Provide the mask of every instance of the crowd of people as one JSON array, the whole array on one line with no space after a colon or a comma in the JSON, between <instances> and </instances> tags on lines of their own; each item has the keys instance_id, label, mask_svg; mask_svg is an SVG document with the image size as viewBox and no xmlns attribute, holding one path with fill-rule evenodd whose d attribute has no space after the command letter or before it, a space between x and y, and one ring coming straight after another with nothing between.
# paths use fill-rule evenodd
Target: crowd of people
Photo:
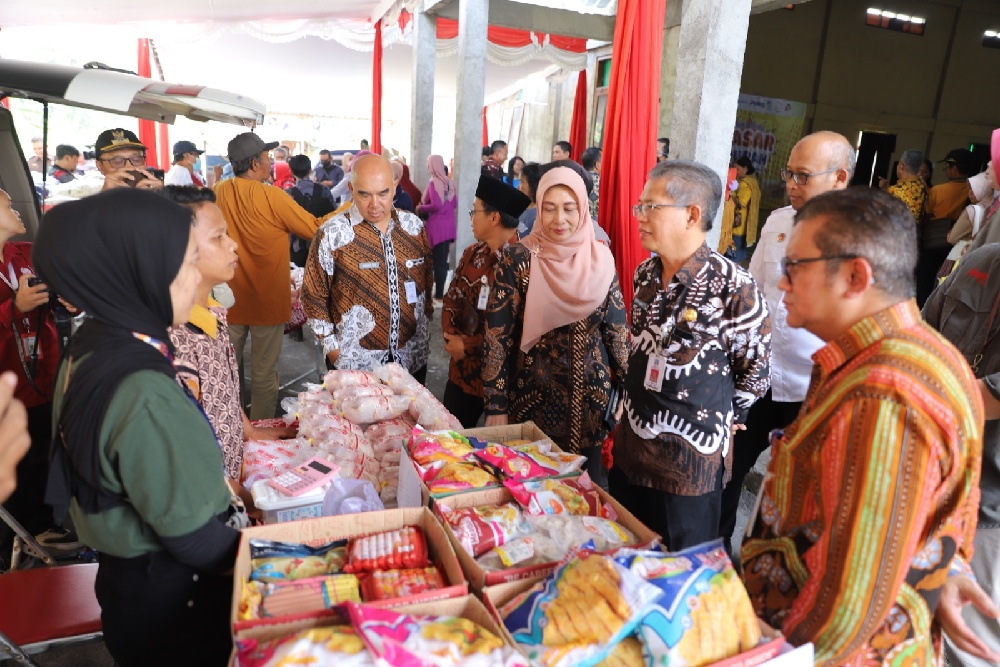
<instances>
[{"instance_id":1,"label":"crowd of people","mask_svg":"<svg viewBox=\"0 0 1000 667\"><path fill-rule=\"evenodd\" d=\"M469 220L476 241L448 266L459 215L456 187L441 155L426 156L429 182L421 193L402 162L363 149L338 166L326 150L316 163L247 131L232 138L227 153L232 175L208 190L193 179L200 152L191 142L177 142L166 185L145 167L146 147L127 129L102 132L94 149L106 190L47 212L34 245L9 241L25 229L5 194L0 194L3 277L0 312L7 372L0 379L0 497L17 485L7 504L30 530L94 547L101 555L97 586L107 644L119 665L177 664L177 654L149 655L148 647L164 636L181 636L203 648L185 664L222 665L229 651L230 571L239 535L255 508L240 480L244 441L293 435L252 423L276 414L281 343L292 310L291 265L302 267L301 307L330 369L369 370L394 361L424 382L434 344L450 357L443 404L466 427L533 421L564 450L586 456L586 471L675 551L723 537L740 566L758 617L797 644L814 642L818 665L938 662L944 638L951 665L994 664L1000 657L997 550L1000 546L1000 358L994 348L1000 325L1000 257L995 173L972 174L971 159L953 150L944 160L949 183L926 189L923 153L904 151L892 187L850 188L857 156L847 138L819 131L796 142L781 173L789 203L759 224L760 188L752 161L737 158L733 186L700 162L669 158L669 139L658 139L650 173L632 211L646 259L631 276L618 276L608 235L595 221L600 207L601 150L556 142L549 163L526 162L497 140L485 149ZM766 449L772 457L745 539L732 543L744 479ZM730 253L715 252L706 241L730 190ZM62 356L54 311L86 314ZM245 348L249 339L250 392L242 397ZM624 301L619 281L632 280L632 303ZM444 340L433 340L430 324L439 315ZM933 278L922 300L922 270ZM991 156L1000 160L1000 129Z\"/></svg>"}]
</instances>

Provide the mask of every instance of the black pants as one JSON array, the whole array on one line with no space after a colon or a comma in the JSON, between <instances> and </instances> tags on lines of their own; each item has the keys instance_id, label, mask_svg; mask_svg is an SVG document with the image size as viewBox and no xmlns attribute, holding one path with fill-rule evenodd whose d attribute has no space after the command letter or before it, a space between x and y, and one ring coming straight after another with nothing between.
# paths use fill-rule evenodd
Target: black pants
<instances>
[{"instance_id":1,"label":"black pants","mask_svg":"<svg viewBox=\"0 0 1000 667\"><path fill-rule=\"evenodd\" d=\"M426 364L416 371L411 372L411 374L417 381L426 386L426 381L427 367ZM327 370L336 370L336 368L329 360L329 358L324 357L324 359Z\"/></svg>"},{"instance_id":2,"label":"black pants","mask_svg":"<svg viewBox=\"0 0 1000 667\"><path fill-rule=\"evenodd\" d=\"M949 247L930 249L920 248L918 255L918 259L915 271L916 289L916 298L918 307L922 307L937 285L937 274L952 248Z\"/></svg>"},{"instance_id":3,"label":"black pants","mask_svg":"<svg viewBox=\"0 0 1000 667\"><path fill-rule=\"evenodd\" d=\"M457 385L449 380L446 385L442 403L446 409L460 421L464 428L476 428L484 408L484 399L465 392Z\"/></svg>"},{"instance_id":4,"label":"black pants","mask_svg":"<svg viewBox=\"0 0 1000 667\"><path fill-rule=\"evenodd\" d=\"M715 539L719 536L718 531L722 489L697 496L681 496L631 484L621 469L613 466L608 475L610 493L642 523L662 537L664 546L670 551L674 552Z\"/></svg>"},{"instance_id":5,"label":"black pants","mask_svg":"<svg viewBox=\"0 0 1000 667\"><path fill-rule=\"evenodd\" d=\"M215 667L226 664L232 649L229 622L233 577L198 572L180 563L164 551L138 557L126 559L101 554L95 589L101 608L105 644L119 667L144 666L148 667L177 665Z\"/></svg>"},{"instance_id":6,"label":"black pants","mask_svg":"<svg viewBox=\"0 0 1000 667\"><path fill-rule=\"evenodd\" d=\"M17 466L17 487L4 506L29 533L36 535L54 526L51 508L43 501L48 472L48 456L51 440L52 403L27 408L28 426L31 443L29 450ZM5 549L3 556L9 555L9 550ZM7 540L3 540L5 548Z\"/></svg>"},{"instance_id":7,"label":"black pants","mask_svg":"<svg viewBox=\"0 0 1000 667\"><path fill-rule=\"evenodd\" d=\"M443 298L445 284L449 267L449 263L448 259L451 241L447 241L436 244L432 249L433 268L435 284L434 298L440 299Z\"/></svg>"},{"instance_id":8,"label":"black pants","mask_svg":"<svg viewBox=\"0 0 1000 667\"><path fill-rule=\"evenodd\" d=\"M744 479L755 464L760 455L770 447L769 435L772 430L783 428L792 422L797 417L802 402L778 402L773 400L770 390L751 407L745 424L746 430L736 432L733 443L732 477L723 492L719 533L728 544L732 538L735 528ZM738 545L732 545L733 551L737 550Z\"/></svg>"}]
</instances>

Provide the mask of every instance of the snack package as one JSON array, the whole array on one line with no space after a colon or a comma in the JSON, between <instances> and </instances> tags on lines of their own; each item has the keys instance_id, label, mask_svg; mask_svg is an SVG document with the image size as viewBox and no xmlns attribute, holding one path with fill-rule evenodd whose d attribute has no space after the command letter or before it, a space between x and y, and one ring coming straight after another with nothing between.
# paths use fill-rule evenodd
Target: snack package
<instances>
[{"instance_id":1,"label":"snack package","mask_svg":"<svg viewBox=\"0 0 1000 667\"><path fill-rule=\"evenodd\" d=\"M303 630L286 637L271 640L241 639L236 640L237 655L235 664L239 667L275 667L295 665L336 665L340 667L374 667L375 663L357 632L351 626L336 626Z\"/></svg>"},{"instance_id":2,"label":"snack package","mask_svg":"<svg viewBox=\"0 0 1000 667\"><path fill-rule=\"evenodd\" d=\"M477 559L477 563L484 571L496 571L511 568L546 564L561 561L566 557L569 547L559 543L544 534L534 534L515 538L490 550Z\"/></svg>"},{"instance_id":3,"label":"snack package","mask_svg":"<svg viewBox=\"0 0 1000 667\"><path fill-rule=\"evenodd\" d=\"M382 421L372 425L365 429L364 434L373 443L377 441L389 438L401 438L403 443L406 442L413 430L413 424L402 416L394 419Z\"/></svg>"},{"instance_id":4,"label":"snack package","mask_svg":"<svg viewBox=\"0 0 1000 667\"><path fill-rule=\"evenodd\" d=\"M347 548L347 540L337 540L321 546L313 546L252 538L249 541L251 561L251 580L264 582L289 581L342 572L346 562Z\"/></svg>"},{"instance_id":5,"label":"snack package","mask_svg":"<svg viewBox=\"0 0 1000 667\"><path fill-rule=\"evenodd\" d=\"M279 471L303 462L314 456L320 456L320 451L303 438L291 440L280 440L270 441L250 440L245 443L242 482L245 487L250 488L255 482L276 476Z\"/></svg>"},{"instance_id":6,"label":"snack package","mask_svg":"<svg viewBox=\"0 0 1000 667\"><path fill-rule=\"evenodd\" d=\"M348 559L343 571L351 573L358 573L401 568L418 568L430 566L425 536L421 528L414 526L408 526L400 529L352 539L348 550Z\"/></svg>"},{"instance_id":7,"label":"snack package","mask_svg":"<svg viewBox=\"0 0 1000 667\"><path fill-rule=\"evenodd\" d=\"M408 396L364 396L346 399L340 405L344 418L356 424L369 424L395 418L406 411L411 401Z\"/></svg>"},{"instance_id":8,"label":"snack package","mask_svg":"<svg viewBox=\"0 0 1000 667\"><path fill-rule=\"evenodd\" d=\"M335 403L341 403L345 400L355 398L369 396L389 396L394 395L393 390L386 385L380 384L372 385L346 385L333 390L331 394Z\"/></svg>"},{"instance_id":9,"label":"snack package","mask_svg":"<svg viewBox=\"0 0 1000 667\"><path fill-rule=\"evenodd\" d=\"M432 466L417 471L431 494L445 494L472 489L478 489L499 485L499 480L493 474L477 465L471 463L455 462L432 464Z\"/></svg>"},{"instance_id":10,"label":"snack package","mask_svg":"<svg viewBox=\"0 0 1000 667\"><path fill-rule=\"evenodd\" d=\"M350 601L361 602L360 585L357 576L348 574L336 574L289 581L282 581L271 583L256 581L245 582L242 593L239 614L241 620L271 618L322 611L342 603Z\"/></svg>"},{"instance_id":11,"label":"snack package","mask_svg":"<svg viewBox=\"0 0 1000 667\"><path fill-rule=\"evenodd\" d=\"M542 477L550 477L558 474L557 468L544 466L527 454L503 445L495 443L489 443L484 449L475 451L476 456L488 463L498 470L503 477L510 479L521 480Z\"/></svg>"},{"instance_id":12,"label":"snack package","mask_svg":"<svg viewBox=\"0 0 1000 667\"><path fill-rule=\"evenodd\" d=\"M485 506L450 511L443 508L441 517L449 524L456 538L470 556L477 557L509 541L522 530L523 519L520 509L511 502L497 507Z\"/></svg>"},{"instance_id":13,"label":"snack package","mask_svg":"<svg viewBox=\"0 0 1000 667\"><path fill-rule=\"evenodd\" d=\"M632 633L648 604L658 599L663 592L608 557L584 550L560 566L554 573L526 595L514 600L499 610L507 628L531 661L537 664L558 667L589 667L603 661L619 643Z\"/></svg>"},{"instance_id":14,"label":"snack package","mask_svg":"<svg viewBox=\"0 0 1000 667\"><path fill-rule=\"evenodd\" d=\"M595 516L616 520L617 515L612 506L604 504L588 475L585 471L578 479L563 479L547 478L523 481L506 479L504 484L528 513L533 515L548 514L569 514L585 516Z\"/></svg>"},{"instance_id":15,"label":"snack package","mask_svg":"<svg viewBox=\"0 0 1000 667\"><path fill-rule=\"evenodd\" d=\"M438 590L446 587L445 579L436 566L424 568L376 571L364 576L361 582L361 589L363 600L369 602L408 597L432 590Z\"/></svg>"},{"instance_id":16,"label":"snack package","mask_svg":"<svg viewBox=\"0 0 1000 667\"><path fill-rule=\"evenodd\" d=\"M412 460L420 466L426 467L439 462L463 462L472 463L476 461L473 448L470 444L468 439L455 432L439 433L430 433L418 428L413 428L407 445L407 449Z\"/></svg>"},{"instance_id":17,"label":"snack package","mask_svg":"<svg viewBox=\"0 0 1000 667\"><path fill-rule=\"evenodd\" d=\"M551 440L544 439L532 442L510 441L506 446L530 457L543 467L556 470L558 475L564 475L579 471L583 468L587 461L586 457L565 452L558 451L552 451L554 444Z\"/></svg>"},{"instance_id":18,"label":"snack package","mask_svg":"<svg viewBox=\"0 0 1000 667\"><path fill-rule=\"evenodd\" d=\"M468 619L443 616L411 616L386 609L349 603L348 608L352 623L378 664L396 667L442 667L456 665L467 667L528 667L528 662L513 649L504 645L500 638Z\"/></svg>"},{"instance_id":19,"label":"snack package","mask_svg":"<svg viewBox=\"0 0 1000 667\"><path fill-rule=\"evenodd\" d=\"M331 393L339 388L351 385L376 385L381 383L378 377L372 373L366 371L350 370L332 370L327 372L323 379L323 386Z\"/></svg>"},{"instance_id":20,"label":"snack package","mask_svg":"<svg viewBox=\"0 0 1000 667\"><path fill-rule=\"evenodd\" d=\"M751 649L760 642L761 632L748 595L719 539L675 553L623 550L616 555L617 562L663 591L663 596L645 613L637 631L645 646L646 664L650 666L695 667L717 662Z\"/></svg>"}]
</instances>

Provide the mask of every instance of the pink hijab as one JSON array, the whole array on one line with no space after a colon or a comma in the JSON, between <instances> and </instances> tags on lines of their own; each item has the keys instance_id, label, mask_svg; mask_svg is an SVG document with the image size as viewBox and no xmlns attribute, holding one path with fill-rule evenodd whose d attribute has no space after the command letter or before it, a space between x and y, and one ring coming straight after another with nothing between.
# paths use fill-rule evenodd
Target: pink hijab
<instances>
[{"instance_id":1,"label":"pink hijab","mask_svg":"<svg viewBox=\"0 0 1000 667\"><path fill-rule=\"evenodd\" d=\"M455 195L455 190L452 181L447 175L442 155L429 155L427 162L427 166L430 176L430 183L437 192L442 201L450 201ZM430 187L428 187L424 194L424 203L428 203L429 197Z\"/></svg>"},{"instance_id":2,"label":"pink hijab","mask_svg":"<svg viewBox=\"0 0 1000 667\"><path fill-rule=\"evenodd\" d=\"M520 348L523 353L529 351L545 333L583 319L595 311L606 299L615 274L613 257L608 247L596 241L594 229L590 217L585 184L580 176L570 168L558 167L547 172L540 181L536 191L539 213L539 217L531 233L521 241L532 252L528 289L526 295ZM577 201L580 223L575 233L566 241L556 242L543 235L541 219L546 194L553 186L565 186L571 189Z\"/></svg>"}]
</instances>

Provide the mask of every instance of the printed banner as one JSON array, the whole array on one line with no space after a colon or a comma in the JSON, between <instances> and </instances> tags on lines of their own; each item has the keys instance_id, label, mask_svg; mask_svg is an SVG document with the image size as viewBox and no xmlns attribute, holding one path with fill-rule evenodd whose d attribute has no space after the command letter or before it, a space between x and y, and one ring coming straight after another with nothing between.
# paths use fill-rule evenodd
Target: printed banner
<instances>
[{"instance_id":1,"label":"printed banner","mask_svg":"<svg viewBox=\"0 0 1000 667\"><path fill-rule=\"evenodd\" d=\"M786 205L784 184L779 175L780 170L785 168L792 147L801 138L806 112L806 104L792 101L745 94L740 94L732 147L732 161L744 155L753 163L762 192L761 211L769 211Z\"/></svg>"}]
</instances>

